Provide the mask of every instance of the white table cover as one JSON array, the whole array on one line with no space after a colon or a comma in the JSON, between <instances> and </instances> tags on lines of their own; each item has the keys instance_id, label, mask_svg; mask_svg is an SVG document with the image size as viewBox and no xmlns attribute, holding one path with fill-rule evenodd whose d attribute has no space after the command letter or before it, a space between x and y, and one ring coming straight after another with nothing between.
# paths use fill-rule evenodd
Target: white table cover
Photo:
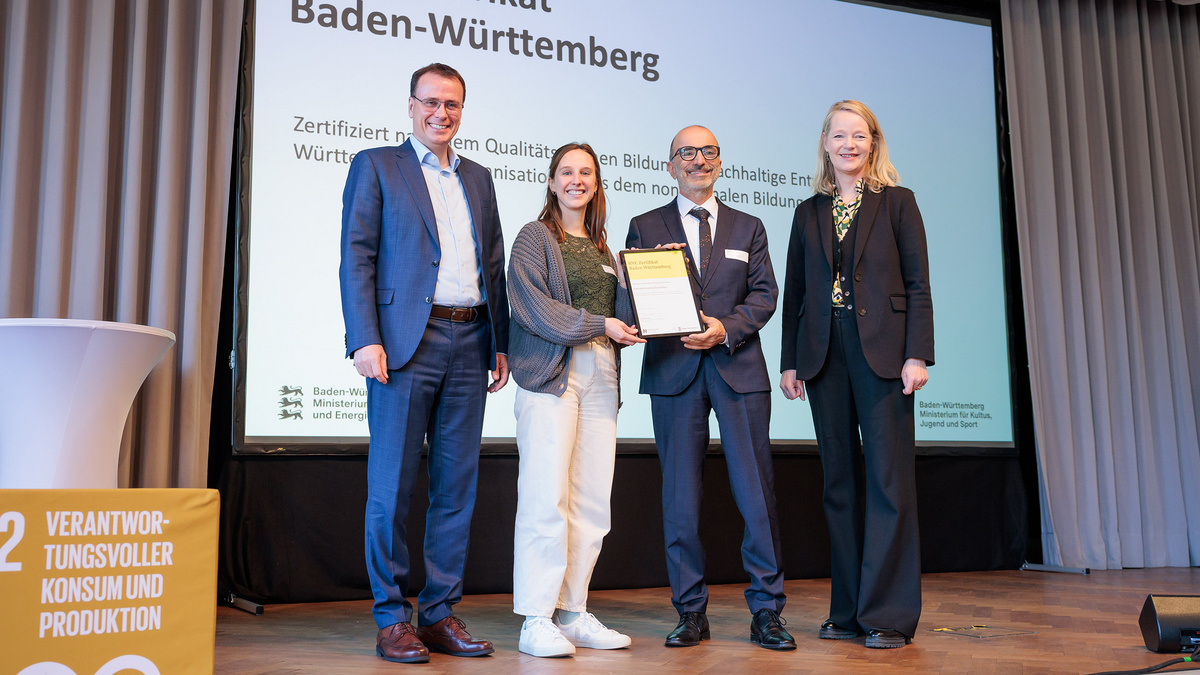
<instances>
[{"instance_id":1,"label":"white table cover","mask_svg":"<svg viewBox=\"0 0 1200 675\"><path fill-rule=\"evenodd\" d=\"M0 319L0 489L43 488L116 488L120 445L124 426L134 398L148 374L175 342L175 335L165 330L137 325L112 322L60 319Z\"/></svg>"}]
</instances>

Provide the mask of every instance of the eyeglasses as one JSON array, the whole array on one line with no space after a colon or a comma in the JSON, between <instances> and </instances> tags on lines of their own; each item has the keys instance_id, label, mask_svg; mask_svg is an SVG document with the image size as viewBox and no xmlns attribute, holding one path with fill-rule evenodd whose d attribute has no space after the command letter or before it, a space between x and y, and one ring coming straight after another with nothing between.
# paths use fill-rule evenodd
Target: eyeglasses
<instances>
[{"instance_id":1,"label":"eyeglasses","mask_svg":"<svg viewBox=\"0 0 1200 675\"><path fill-rule=\"evenodd\" d=\"M711 160L718 158L720 154L720 148L716 145L708 145L700 148L689 146L680 147L672 156L673 159L674 154L678 154L683 161L690 161L695 158L698 151L704 159Z\"/></svg>"},{"instance_id":2,"label":"eyeglasses","mask_svg":"<svg viewBox=\"0 0 1200 675\"><path fill-rule=\"evenodd\" d=\"M453 115L458 113L463 109L463 104L457 101L442 101L434 98L422 99L412 96L413 99L421 103L425 110L432 113L437 111L440 107L444 107L447 114Z\"/></svg>"}]
</instances>

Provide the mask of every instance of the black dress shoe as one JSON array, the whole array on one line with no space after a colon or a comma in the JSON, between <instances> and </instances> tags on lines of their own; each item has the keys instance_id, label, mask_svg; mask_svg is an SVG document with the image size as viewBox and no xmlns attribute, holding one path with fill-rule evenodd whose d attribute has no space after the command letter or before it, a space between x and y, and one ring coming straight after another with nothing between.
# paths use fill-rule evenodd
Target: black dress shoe
<instances>
[{"instance_id":1,"label":"black dress shoe","mask_svg":"<svg viewBox=\"0 0 1200 675\"><path fill-rule=\"evenodd\" d=\"M752 617L750 636L751 642L759 645L764 648L778 650L791 650L796 649L796 644L793 638L783 627L784 620L775 611L765 608L757 611Z\"/></svg>"},{"instance_id":2,"label":"black dress shoe","mask_svg":"<svg viewBox=\"0 0 1200 675\"><path fill-rule=\"evenodd\" d=\"M818 637L821 639L844 640L853 639L859 636L859 632L841 627L828 619L821 625Z\"/></svg>"},{"instance_id":3,"label":"black dress shoe","mask_svg":"<svg viewBox=\"0 0 1200 675\"><path fill-rule=\"evenodd\" d=\"M895 630L887 629L882 630L878 629L873 629L868 632L865 645L867 648L886 649L899 648L911 643L911 639Z\"/></svg>"},{"instance_id":4,"label":"black dress shoe","mask_svg":"<svg viewBox=\"0 0 1200 675\"><path fill-rule=\"evenodd\" d=\"M700 641L710 639L709 623L704 612L685 612L680 615L679 625L666 637L665 646L670 647L686 647L698 645Z\"/></svg>"}]
</instances>

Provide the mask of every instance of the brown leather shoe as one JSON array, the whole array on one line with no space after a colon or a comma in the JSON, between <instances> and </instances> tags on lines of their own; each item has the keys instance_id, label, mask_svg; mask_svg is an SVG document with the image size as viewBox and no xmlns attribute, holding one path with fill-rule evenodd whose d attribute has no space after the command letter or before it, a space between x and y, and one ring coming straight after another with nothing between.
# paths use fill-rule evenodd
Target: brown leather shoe
<instances>
[{"instance_id":1,"label":"brown leather shoe","mask_svg":"<svg viewBox=\"0 0 1200 675\"><path fill-rule=\"evenodd\" d=\"M430 626L420 626L416 628L417 635L424 644L431 650L441 652L455 656L467 657L482 656L490 654L494 651L492 643L487 640L474 639L466 630L464 623L453 614Z\"/></svg>"},{"instance_id":2,"label":"brown leather shoe","mask_svg":"<svg viewBox=\"0 0 1200 675\"><path fill-rule=\"evenodd\" d=\"M390 662L405 663L424 663L430 661L429 651L426 647L417 637L411 624L407 622L402 622L380 629L377 638L377 655Z\"/></svg>"}]
</instances>

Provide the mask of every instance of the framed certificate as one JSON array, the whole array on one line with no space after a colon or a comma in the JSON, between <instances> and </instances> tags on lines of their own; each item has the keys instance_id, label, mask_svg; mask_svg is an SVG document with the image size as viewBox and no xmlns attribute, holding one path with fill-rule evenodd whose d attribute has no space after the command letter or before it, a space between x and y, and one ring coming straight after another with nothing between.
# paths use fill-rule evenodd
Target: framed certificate
<instances>
[{"instance_id":1,"label":"framed certificate","mask_svg":"<svg viewBox=\"0 0 1200 675\"><path fill-rule=\"evenodd\" d=\"M641 249L620 251L620 256L630 295L640 336L646 338L684 335L702 332L704 328L692 288L689 267L683 249Z\"/></svg>"}]
</instances>

